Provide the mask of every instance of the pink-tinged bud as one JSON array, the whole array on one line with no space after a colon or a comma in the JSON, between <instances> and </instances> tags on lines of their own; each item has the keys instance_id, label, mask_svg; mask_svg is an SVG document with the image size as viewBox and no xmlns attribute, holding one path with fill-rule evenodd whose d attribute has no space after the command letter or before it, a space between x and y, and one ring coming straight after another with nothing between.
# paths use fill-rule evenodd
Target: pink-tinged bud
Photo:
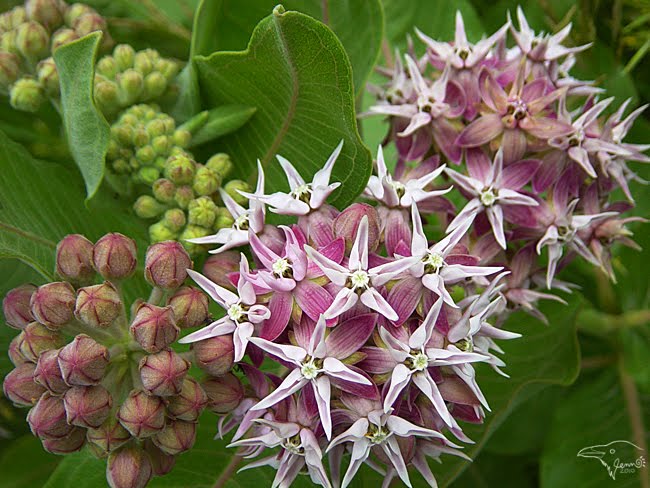
<instances>
[{"instance_id":1,"label":"pink-tinged bud","mask_svg":"<svg viewBox=\"0 0 650 488\"><path fill-rule=\"evenodd\" d=\"M242 384L238 378L230 373L223 375L224 376L207 378L201 383L208 397L208 408L212 411L219 414L224 414L229 412L236 408L244 397L244 389Z\"/></svg>"},{"instance_id":2,"label":"pink-tinged bud","mask_svg":"<svg viewBox=\"0 0 650 488\"><path fill-rule=\"evenodd\" d=\"M102 385L95 386L76 386L69 389L65 394L63 398L67 416L67 422L80 427L91 428L97 428L108 418L112 404L112 396Z\"/></svg>"},{"instance_id":3,"label":"pink-tinged bud","mask_svg":"<svg viewBox=\"0 0 650 488\"><path fill-rule=\"evenodd\" d=\"M182 385L181 392L177 395L172 397L167 400L167 412L170 417L181 420L192 421L196 421L207 404L207 396L200 384L192 378L188 377L184 381Z\"/></svg>"},{"instance_id":4,"label":"pink-tinged bud","mask_svg":"<svg viewBox=\"0 0 650 488\"><path fill-rule=\"evenodd\" d=\"M190 256L180 243L176 241L164 241L150 246L147 250L145 260L145 279L153 286L157 286L164 289L175 289L181 286L187 277L187 269L192 267L192 262Z\"/></svg>"},{"instance_id":5,"label":"pink-tinged bud","mask_svg":"<svg viewBox=\"0 0 650 488\"><path fill-rule=\"evenodd\" d=\"M58 330L73 319L73 311L75 306L76 296L73 288L68 282L53 282L41 286L32 294L30 303L32 314L36 320L52 330Z\"/></svg>"},{"instance_id":6,"label":"pink-tinged bud","mask_svg":"<svg viewBox=\"0 0 650 488\"><path fill-rule=\"evenodd\" d=\"M93 261L95 269L106 279L123 279L129 277L135 270L137 262L137 251L136 244L134 240L118 233L111 233L105 235L96 242L93 249Z\"/></svg>"},{"instance_id":7,"label":"pink-tinged bud","mask_svg":"<svg viewBox=\"0 0 650 488\"><path fill-rule=\"evenodd\" d=\"M3 384L3 391L5 396L17 406L33 406L45 391L43 387L35 382L33 377L34 373L35 365L31 363L23 363L10 372L5 378Z\"/></svg>"},{"instance_id":8,"label":"pink-tinged bud","mask_svg":"<svg viewBox=\"0 0 650 488\"><path fill-rule=\"evenodd\" d=\"M176 455L188 450L193 446L196 439L196 423L179 420L171 420L163 430L152 437L152 442L164 452L171 455Z\"/></svg>"},{"instance_id":9,"label":"pink-tinged bud","mask_svg":"<svg viewBox=\"0 0 650 488\"><path fill-rule=\"evenodd\" d=\"M333 227L335 236L344 238L346 243L346 250L350 250L356 238L358 227L364 215L368 217L368 244L370 250L375 250L379 244L380 238L380 226L379 217L375 208L371 205L360 203L356 203L351 205L335 218Z\"/></svg>"},{"instance_id":10,"label":"pink-tinged bud","mask_svg":"<svg viewBox=\"0 0 650 488\"><path fill-rule=\"evenodd\" d=\"M133 390L121 406L118 412L117 417L123 426L135 437L142 438L150 436L162 430L165 424L165 408L162 399L158 397L149 395L142 391L137 391Z\"/></svg>"},{"instance_id":11,"label":"pink-tinged bud","mask_svg":"<svg viewBox=\"0 0 650 488\"><path fill-rule=\"evenodd\" d=\"M66 420L66 414L63 401L60 397L54 396L46 391L41 397L36 404L29 412L27 416L27 420L34 435L40 438L58 439L67 436L73 430L73 426L69 425Z\"/></svg>"},{"instance_id":12,"label":"pink-tinged bud","mask_svg":"<svg viewBox=\"0 0 650 488\"><path fill-rule=\"evenodd\" d=\"M78 320L89 326L103 328L111 326L120 315L123 307L122 301L119 293L112 283L106 282L102 284L89 286L78 289L74 313Z\"/></svg>"},{"instance_id":13,"label":"pink-tinged bud","mask_svg":"<svg viewBox=\"0 0 650 488\"><path fill-rule=\"evenodd\" d=\"M182 384L186 374L190 367L190 363L172 350L163 350L163 351L143 357L139 365L141 381L145 390L154 395L161 396L170 396L179 394L182 388Z\"/></svg>"},{"instance_id":14,"label":"pink-tinged bud","mask_svg":"<svg viewBox=\"0 0 650 488\"><path fill-rule=\"evenodd\" d=\"M133 446L123 448L109 456L107 466L106 477L111 488L144 488L153 476L153 469L152 464L148 456L140 447Z\"/></svg>"},{"instance_id":15,"label":"pink-tinged bud","mask_svg":"<svg viewBox=\"0 0 650 488\"><path fill-rule=\"evenodd\" d=\"M13 289L7 293L3 300L3 313L7 324L16 329L24 329L34 318L31 311L30 302L32 294L36 291L36 286L29 284L25 284Z\"/></svg>"},{"instance_id":16,"label":"pink-tinged bud","mask_svg":"<svg viewBox=\"0 0 650 488\"><path fill-rule=\"evenodd\" d=\"M101 455L105 455L116 450L127 442L132 438L130 434L121 424L116 418L111 416L104 421L99 427L87 429L87 438L97 453Z\"/></svg>"},{"instance_id":17,"label":"pink-tinged bud","mask_svg":"<svg viewBox=\"0 0 650 488\"><path fill-rule=\"evenodd\" d=\"M219 376L224 374L231 370L234 362L234 347L232 335L224 335L203 340L192 344L192 351L193 351L196 365L209 374L213 376Z\"/></svg>"},{"instance_id":18,"label":"pink-tinged bud","mask_svg":"<svg viewBox=\"0 0 650 488\"><path fill-rule=\"evenodd\" d=\"M93 266L93 243L83 236L78 234L71 234L63 238L58 244L56 250L56 270L59 276L68 281L79 284L85 284L90 283L95 275L95 270Z\"/></svg>"},{"instance_id":19,"label":"pink-tinged bud","mask_svg":"<svg viewBox=\"0 0 650 488\"><path fill-rule=\"evenodd\" d=\"M158 352L172 344L178 337L179 333L179 329L176 324L174 313L171 307L160 307L147 303L143 303L137 310L130 328L131 333L134 338L146 352L154 353Z\"/></svg>"},{"instance_id":20,"label":"pink-tinged bud","mask_svg":"<svg viewBox=\"0 0 650 488\"><path fill-rule=\"evenodd\" d=\"M241 258L239 253L234 251L225 251L220 253L212 255L206 260L203 268L202 273L212 281L223 287L234 289L232 282L228 279L228 275L233 272L239 271Z\"/></svg>"},{"instance_id":21,"label":"pink-tinged bud","mask_svg":"<svg viewBox=\"0 0 650 488\"><path fill-rule=\"evenodd\" d=\"M59 350L50 350L42 353L38 360L34 374L34 380L53 394L63 394L70 387L64 382L58 361Z\"/></svg>"},{"instance_id":22,"label":"pink-tinged bud","mask_svg":"<svg viewBox=\"0 0 650 488\"><path fill-rule=\"evenodd\" d=\"M50 31L63 23L62 4L56 0L27 0L25 3L25 9L28 18L41 24L48 28Z\"/></svg>"},{"instance_id":23,"label":"pink-tinged bud","mask_svg":"<svg viewBox=\"0 0 650 488\"><path fill-rule=\"evenodd\" d=\"M22 354L19 347L22 340L24 334L22 333L17 336L13 338L9 344L8 351L8 355L10 360L14 366L18 366L25 363L30 361Z\"/></svg>"},{"instance_id":24,"label":"pink-tinged bud","mask_svg":"<svg viewBox=\"0 0 650 488\"><path fill-rule=\"evenodd\" d=\"M74 427L66 436L54 439L43 439L42 442L44 448L50 453L63 455L78 451L83 447L86 442L86 429L78 427Z\"/></svg>"},{"instance_id":25,"label":"pink-tinged bud","mask_svg":"<svg viewBox=\"0 0 650 488\"><path fill-rule=\"evenodd\" d=\"M198 289L193 287L182 287L170 298L168 304L172 307L177 325L182 328L192 328L201 325L208 318L209 312L209 303L207 295L202 292Z\"/></svg>"},{"instance_id":26,"label":"pink-tinged bud","mask_svg":"<svg viewBox=\"0 0 650 488\"><path fill-rule=\"evenodd\" d=\"M59 353L58 360L62 375L66 383L71 386L86 386L95 385L99 383L103 377L107 366L109 362L109 354L107 348L90 337L84 334L80 334L75 337L73 341L64 347Z\"/></svg>"},{"instance_id":27,"label":"pink-tinged bud","mask_svg":"<svg viewBox=\"0 0 650 488\"><path fill-rule=\"evenodd\" d=\"M171 471L175 464L175 456L165 453L149 440L145 440L142 446L149 457L152 464L154 475L159 476L165 475Z\"/></svg>"},{"instance_id":28,"label":"pink-tinged bud","mask_svg":"<svg viewBox=\"0 0 650 488\"><path fill-rule=\"evenodd\" d=\"M36 362L41 354L45 351L59 348L65 344L65 339L59 332L51 330L36 321L28 324L20 335L19 349L22 355L28 360L32 362Z\"/></svg>"}]
</instances>

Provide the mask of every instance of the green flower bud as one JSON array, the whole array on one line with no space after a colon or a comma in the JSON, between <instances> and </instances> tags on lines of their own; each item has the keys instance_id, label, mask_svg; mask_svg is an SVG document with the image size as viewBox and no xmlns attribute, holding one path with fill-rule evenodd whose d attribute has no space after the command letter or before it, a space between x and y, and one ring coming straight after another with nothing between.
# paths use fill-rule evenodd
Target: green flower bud
<instances>
[{"instance_id":1,"label":"green flower bud","mask_svg":"<svg viewBox=\"0 0 650 488\"><path fill-rule=\"evenodd\" d=\"M56 0L27 0L25 3L25 10L29 19L37 22L47 27L51 31L62 24L64 19L63 18L62 8L62 4Z\"/></svg>"},{"instance_id":2,"label":"green flower bud","mask_svg":"<svg viewBox=\"0 0 650 488\"><path fill-rule=\"evenodd\" d=\"M171 181L167 179L162 178L155 181L152 186L152 191L155 198L159 201L165 203L169 203L173 202L176 190L175 185Z\"/></svg>"},{"instance_id":3,"label":"green flower bud","mask_svg":"<svg viewBox=\"0 0 650 488\"><path fill-rule=\"evenodd\" d=\"M4 52L16 54L20 54L17 47L16 42L16 30L5 32L0 35L0 51L4 51Z\"/></svg>"},{"instance_id":4,"label":"green flower bud","mask_svg":"<svg viewBox=\"0 0 650 488\"><path fill-rule=\"evenodd\" d=\"M148 134L152 139L159 136L163 136L167 134L166 123L161 119L155 119L149 122L148 122L146 126L146 130Z\"/></svg>"},{"instance_id":5,"label":"green flower bud","mask_svg":"<svg viewBox=\"0 0 650 488\"><path fill-rule=\"evenodd\" d=\"M3 12L0 16L0 31L9 31L13 29L11 12L10 11L8 12Z\"/></svg>"},{"instance_id":6,"label":"green flower bud","mask_svg":"<svg viewBox=\"0 0 650 488\"><path fill-rule=\"evenodd\" d=\"M161 214L165 211L165 206L160 203L154 198L148 195L143 195L138 198L134 204L133 207L136 214L139 218L146 219L154 218Z\"/></svg>"},{"instance_id":7,"label":"green flower bud","mask_svg":"<svg viewBox=\"0 0 650 488\"><path fill-rule=\"evenodd\" d=\"M133 69L128 69L117 76L118 90L118 96L121 104L125 106L130 105L138 100L143 91L144 85L142 75Z\"/></svg>"},{"instance_id":8,"label":"green flower bud","mask_svg":"<svg viewBox=\"0 0 650 488\"><path fill-rule=\"evenodd\" d=\"M226 178L229 175L233 168L233 164L228 154L224 153L219 153L212 156L207 162L205 166L209 168L216 173L221 176L222 179Z\"/></svg>"},{"instance_id":9,"label":"green flower bud","mask_svg":"<svg viewBox=\"0 0 650 488\"><path fill-rule=\"evenodd\" d=\"M122 146L126 146L130 145L132 140L133 134L133 129L126 125L115 125L111 127L111 138L115 140Z\"/></svg>"},{"instance_id":10,"label":"green flower bud","mask_svg":"<svg viewBox=\"0 0 650 488\"><path fill-rule=\"evenodd\" d=\"M184 130L176 130L173 134L173 139L174 144L183 148L188 147L189 144L192 138L192 134L188 131Z\"/></svg>"},{"instance_id":11,"label":"green flower bud","mask_svg":"<svg viewBox=\"0 0 650 488\"><path fill-rule=\"evenodd\" d=\"M230 180L224 187L224 189L228 195L232 197L237 203L243 206L246 206L249 200L237 191L251 192L252 190L249 184L241 180Z\"/></svg>"},{"instance_id":12,"label":"green flower bud","mask_svg":"<svg viewBox=\"0 0 650 488\"><path fill-rule=\"evenodd\" d=\"M190 186L181 186L176 189L175 198L176 204L182 209L187 209L190 203L194 198L194 192Z\"/></svg>"},{"instance_id":13,"label":"green flower bud","mask_svg":"<svg viewBox=\"0 0 650 488\"><path fill-rule=\"evenodd\" d=\"M163 224L172 231L176 233L180 232L185 226L187 221L184 211L178 208L174 208L166 211L162 220Z\"/></svg>"},{"instance_id":14,"label":"green flower bud","mask_svg":"<svg viewBox=\"0 0 650 488\"><path fill-rule=\"evenodd\" d=\"M115 60L112 56L108 55L103 57L97 62L96 69L96 73L110 79L115 79L118 72L118 68Z\"/></svg>"},{"instance_id":15,"label":"green flower bud","mask_svg":"<svg viewBox=\"0 0 650 488\"><path fill-rule=\"evenodd\" d=\"M83 15L89 13L96 13L94 9L93 9L87 5L79 3L76 3L69 6L67 10L64 13L64 20L67 25L72 26L77 19Z\"/></svg>"},{"instance_id":16,"label":"green flower bud","mask_svg":"<svg viewBox=\"0 0 650 488\"><path fill-rule=\"evenodd\" d=\"M173 118L172 118L168 116L165 116L159 119L163 122L165 129L165 133L169 135L169 134L173 135L176 127Z\"/></svg>"},{"instance_id":17,"label":"green flower bud","mask_svg":"<svg viewBox=\"0 0 650 488\"><path fill-rule=\"evenodd\" d=\"M136 180L150 187L156 180L160 178L160 171L156 168L152 166L144 166L138 170Z\"/></svg>"},{"instance_id":18,"label":"green flower bud","mask_svg":"<svg viewBox=\"0 0 650 488\"><path fill-rule=\"evenodd\" d=\"M129 165L132 171L138 170L141 166L141 165L138 159L134 157L130 157L128 163L129 161Z\"/></svg>"},{"instance_id":19,"label":"green flower bud","mask_svg":"<svg viewBox=\"0 0 650 488\"><path fill-rule=\"evenodd\" d=\"M155 64L156 71L160 72L166 79L169 82L173 81L176 76L180 70L179 63L169 59L160 58Z\"/></svg>"},{"instance_id":20,"label":"green flower bud","mask_svg":"<svg viewBox=\"0 0 650 488\"><path fill-rule=\"evenodd\" d=\"M161 173L164 173L166 166L167 157L159 156L157 156L154 161L153 164Z\"/></svg>"},{"instance_id":21,"label":"green flower bud","mask_svg":"<svg viewBox=\"0 0 650 488\"><path fill-rule=\"evenodd\" d=\"M165 135L157 136L152 140L152 146L156 154L160 156L165 156L168 154L172 144L172 142L169 137Z\"/></svg>"},{"instance_id":22,"label":"green flower bud","mask_svg":"<svg viewBox=\"0 0 650 488\"><path fill-rule=\"evenodd\" d=\"M47 94L52 97L58 98L60 93L58 72L54 61L52 57L49 57L39 63L37 76L39 81L43 86Z\"/></svg>"},{"instance_id":23,"label":"green flower bud","mask_svg":"<svg viewBox=\"0 0 650 488\"><path fill-rule=\"evenodd\" d=\"M165 176L177 185L184 185L191 184L194 179L195 173L195 162L186 155L172 156L167 161L165 171Z\"/></svg>"},{"instance_id":24,"label":"green flower bud","mask_svg":"<svg viewBox=\"0 0 650 488\"><path fill-rule=\"evenodd\" d=\"M78 35L82 37L92 32L99 31L104 32L106 39L106 32L107 28L105 19L97 13L93 11L93 12L84 13L74 20L72 26Z\"/></svg>"},{"instance_id":25,"label":"green flower bud","mask_svg":"<svg viewBox=\"0 0 650 488\"><path fill-rule=\"evenodd\" d=\"M153 51L148 49L146 50L140 51L135 54L134 59L133 66L135 70L142 74L143 77L152 72L154 66L151 51Z\"/></svg>"},{"instance_id":26,"label":"green flower bud","mask_svg":"<svg viewBox=\"0 0 650 488\"><path fill-rule=\"evenodd\" d=\"M159 221L149 227L149 238L152 243L156 243L171 240L177 239L177 233L175 232L166 225L164 221Z\"/></svg>"},{"instance_id":27,"label":"green flower bud","mask_svg":"<svg viewBox=\"0 0 650 488\"><path fill-rule=\"evenodd\" d=\"M147 100L155 99L161 96L165 91L167 87L167 82L163 75L157 72L154 72L147 74L144 80L144 90L143 97Z\"/></svg>"},{"instance_id":28,"label":"green flower bud","mask_svg":"<svg viewBox=\"0 0 650 488\"><path fill-rule=\"evenodd\" d=\"M14 109L27 112L36 112L45 100L45 96L42 84L33 78L21 78L13 85L10 91L10 104Z\"/></svg>"},{"instance_id":29,"label":"green flower bud","mask_svg":"<svg viewBox=\"0 0 650 488\"><path fill-rule=\"evenodd\" d=\"M117 67L119 71L124 71L128 69L133 67L135 54L134 49L130 45L126 44L121 44L116 46L113 52L113 56L115 60Z\"/></svg>"},{"instance_id":30,"label":"green flower bud","mask_svg":"<svg viewBox=\"0 0 650 488\"><path fill-rule=\"evenodd\" d=\"M118 106L118 98L119 94L117 85L113 82L108 80L103 80L95 83L94 92L94 97L97 104L105 111L115 111ZM130 139L130 130L128 136Z\"/></svg>"},{"instance_id":31,"label":"green flower bud","mask_svg":"<svg viewBox=\"0 0 650 488\"><path fill-rule=\"evenodd\" d=\"M146 131L142 126L138 126L133 130L132 139L132 144L136 147L141 147L145 146L149 143L151 139L149 135Z\"/></svg>"},{"instance_id":32,"label":"green flower bud","mask_svg":"<svg viewBox=\"0 0 650 488\"><path fill-rule=\"evenodd\" d=\"M130 172L131 170L129 163L124 159L116 159L112 164L113 169L116 173L121 174L125 174Z\"/></svg>"},{"instance_id":33,"label":"green flower bud","mask_svg":"<svg viewBox=\"0 0 650 488\"><path fill-rule=\"evenodd\" d=\"M213 229L218 230L224 228L229 228L234 224L234 220L232 216L228 210L224 207L217 207L217 214L214 222Z\"/></svg>"},{"instance_id":34,"label":"green flower bud","mask_svg":"<svg viewBox=\"0 0 650 488\"><path fill-rule=\"evenodd\" d=\"M204 166L202 166L197 170L193 184L193 190L199 195L203 196L212 194L216 192L221 184L222 180L219 174Z\"/></svg>"},{"instance_id":35,"label":"green flower bud","mask_svg":"<svg viewBox=\"0 0 650 488\"><path fill-rule=\"evenodd\" d=\"M79 38L76 32L72 29L65 27L63 27L54 32L51 38L51 51L53 52L60 47L73 41Z\"/></svg>"},{"instance_id":36,"label":"green flower bud","mask_svg":"<svg viewBox=\"0 0 650 488\"><path fill-rule=\"evenodd\" d=\"M0 51L0 91L7 93L11 85L17 80L20 75L20 61L17 55L13 53L5 52Z\"/></svg>"},{"instance_id":37,"label":"green flower bud","mask_svg":"<svg viewBox=\"0 0 650 488\"><path fill-rule=\"evenodd\" d=\"M150 145L146 145L138 149L135 154L137 159L144 163L148 163L154 160L156 156L154 149Z\"/></svg>"},{"instance_id":38,"label":"green flower bud","mask_svg":"<svg viewBox=\"0 0 650 488\"><path fill-rule=\"evenodd\" d=\"M24 23L19 26L16 32L16 47L25 58L29 60L37 60L47 56L49 49L49 35L46 29L40 24L34 21L30 21Z\"/></svg>"},{"instance_id":39,"label":"green flower bud","mask_svg":"<svg viewBox=\"0 0 650 488\"><path fill-rule=\"evenodd\" d=\"M210 234L210 230L196 225L188 225L180 235L178 239L183 245L187 251L191 256L195 256L205 251L205 246L191 243L186 240L193 239L206 236Z\"/></svg>"},{"instance_id":40,"label":"green flower bud","mask_svg":"<svg viewBox=\"0 0 650 488\"><path fill-rule=\"evenodd\" d=\"M204 196L191 201L188 207L188 220L190 224L197 225L208 228L211 228L217 215L217 207L210 197Z\"/></svg>"}]
</instances>

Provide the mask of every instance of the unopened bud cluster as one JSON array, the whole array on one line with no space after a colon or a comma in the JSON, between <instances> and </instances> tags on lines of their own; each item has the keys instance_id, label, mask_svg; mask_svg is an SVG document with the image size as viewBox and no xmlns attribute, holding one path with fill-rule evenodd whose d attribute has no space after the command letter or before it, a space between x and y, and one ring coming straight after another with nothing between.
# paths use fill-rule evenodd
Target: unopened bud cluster
<instances>
[{"instance_id":1,"label":"unopened bud cluster","mask_svg":"<svg viewBox=\"0 0 650 488\"><path fill-rule=\"evenodd\" d=\"M189 131L177 127L173 119L154 105L139 104L127 109L112 126L107 158L112 171L119 175L127 175L132 184L149 187L134 203L134 210L141 219L156 220L149 228L150 239L152 243L177 239L183 243L190 254L195 255L202 251L204 247L186 241L212 234L222 228L230 227L233 223L231 215L224 206L220 191L224 191L244 205L247 201L236 190L251 190L246 183L239 180L225 181L231 173L233 165L227 154L216 154L204 164L198 163L186 149L192 136Z\"/></svg>"},{"instance_id":2,"label":"unopened bud cluster","mask_svg":"<svg viewBox=\"0 0 650 488\"><path fill-rule=\"evenodd\" d=\"M0 15L0 93L8 95L11 106L18 111L36 112L49 97L56 99L59 95L59 80L52 53L59 47L95 31L103 31L102 48L109 48L113 42L107 31L106 20L92 8L84 4L67 4L61 0L27 0L23 5L17 6Z\"/></svg>"},{"instance_id":3,"label":"unopened bud cluster","mask_svg":"<svg viewBox=\"0 0 650 488\"><path fill-rule=\"evenodd\" d=\"M174 101L179 87L173 83L180 68L179 62L162 57L156 50L148 49L136 52L130 45L121 44L116 46L112 54L105 56L98 61L96 67L94 91L95 100L106 116L113 118L120 110L138 103L156 101L161 103Z\"/></svg>"},{"instance_id":4,"label":"unopened bud cluster","mask_svg":"<svg viewBox=\"0 0 650 488\"><path fill-rule=\"evenodd\" d=\"M154 287L149 301L139 300L128 308L120 291L123 281L135 274L137 251L134 240L113 232L93 243L79 235L68 235L57 246L56 269L61 281L38 286L24 285L10 291L3 300L3 311L7 325L21 331L10 345L9 356L15 367L4 379L3 394L16 405L30 408L27 419L33 434L40 438L45 449L55 454L68 454L87 445L98 458L107 458L107 479L112 488L144 487L153 475L163 475L172 469L176 455L188 450L194 443L198 418L209 399L198 382L187 375L191 363L169 347L177 340L181 328L198 326L208 318L208 299L200 290L183 285L193 261L178 242L162 242L149 247L145 259L145 279Z\"/></svg>"}]
</instances>

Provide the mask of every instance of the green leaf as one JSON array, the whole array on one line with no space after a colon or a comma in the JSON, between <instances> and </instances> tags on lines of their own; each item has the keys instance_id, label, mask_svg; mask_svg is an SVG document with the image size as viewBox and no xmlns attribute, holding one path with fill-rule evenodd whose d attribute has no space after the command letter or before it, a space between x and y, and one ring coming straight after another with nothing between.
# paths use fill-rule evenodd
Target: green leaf
<instances>
[{"instance_id":1,"label":"green leaf","mask_svg":"<svg viewBox=\"0 0 650 488\"><path fill-rule=\"evenodd\" d=\"M235 162L239 177L253 180L256 159L260 159L267 173L267 192L287 188L284 173L274 159L277 153L289 159L307 181L319 169L340 140L344 140L343 150L333 170L333 180L342 182L333 200L333 204L342 205L350 203L364 188L372 168L371 155L358 135L354 109L354 94L350 64L341 44L331 30L321 23L304 14L276 9L273 14L263 20L254 31L248 49L242 52L218 52L208 57L198 56L196 60L201 86L210 106L238 103L257 107L258 111L248 124L220 143L220 150L228 153Z\"/></svg>"},{"instance_id":2,"label":"green leaf","mask_svg":"<svg viewBox=\"0 0 650 488\"><path fill-rule=\"evenodd\" d=\"M83 183L77 174L57 164L39 161L32 158L22 146L10 140L4 133L0 132L0 228L0 258L16 258L27 264L48 280L53 280L54 252L57 242L68 233L82 233L93 241L109 231L121 232L134 238L140 243L140 251L145 252L143 243L147 242L146 230L141 222L130 210L119 205L112 195L104 194L94 200L91 209L84 204Z\"/></svg>"},{"instance_id":3,"label":"green leaf","mask_svg":"<svg viewBox=\"0 0 650 488\"><path fill-rule=\"evenodd\" d=\"M68 44L56 50L53 56L59 73L61 92L61 103L65 128L71 153L81 172L85 181L87 198L91 199L98 190L104 175L105 160L110 134L110 128L104 117L94 104L93 92L94 66L95 60L102 35L99 31Z\"/></svg>"},{"instance_id":4,"label":"green leaf","mask_svg":"<svg viewBox=\"0 0 650 488\"><path fill-rule=\"evenodd\" d=\"M504 329L521 333L523 337L509 341L500 341L499 345L504 349L502 357L508 366L504 370L511 378L501 377L485 365L477 365L477 380L488 401L491 408L483 425L462 425L464 431L476 444L467 447L464 452L472 458L476 457L492 435L517 406L538 393L547 385L568 385L574 381L579 371L579 351L574 320L582 299L574 294L571 298L568 306L557 304L545 304L541 308L549 320L550 325L546 326L522 312L514 313L503 326ZM431 467L440 486L449 486L468 466L469 462L450 456L442 458L442 464Z\"/></svg>"},{"instance_id":5,"label":"green leaf","mask_svg":"<svg viewBox=\"0 0 650 488\"><path fill-rule=\"evenodd\" d=\"M509 488L536 488L536 460L523 456L506 456L483 451L465 471L461 477L454 482L453 488L486 488L490 487Z\"/></svg>"},{"instance_id":6,"label":"green leaf","mask_svg":"<svg viewBox=\"0 0 650 488\"><path fill-rule=\"evenodd\" d=\"M355 89L358 94L364 89L366 80L374 65L380 50L383 32L383 12L380 0L289 0L281 3L288 10L295 10L306 14L327 24L336 34L346 50L353 68ZM236 50L244 50L256 25L278 4L278 0L247 0L245 9L239 8L240 3L235 0L204 0L197 11L194 27L192 54L197 55L209 55L217 51Z\"/></svg>"},{"instance_id":7,"label":"green leaf","mask_svg":"<svg viewBox=\"0 0 650 488\"><path fill-rule=\"evenodd\" d=\"M208 111L207 121L193 134L190 144L190 147L198 146L217 138L235 131L243 126L253 115L256 111L256 108L239 105L224 105Z\"/></svg>"},{"instance_id":8,"label":"green leaf","mask_svg":"<svg viewBox=\"0 0 650 488\"><path fill-rule=\"evenodd\" d=\"M597 458L578 457L577 452L586 447L608 444L613 441L622 440L638 444L631 427L630 412L634 409L638 409L640 415L636 418L646 425L650 425L650 402L648 396L638 398L633 402L633 408L626 402L630 400L623 387L615 369L607 369L590 376L586 376L570 395L565 396L554 413L554 420L549 426L550 431L546 440L540 468L541 488L606 487L613 486L626 488L645 486L641 481L647 474L647 468L643 471L636 469L631 473L616 473L615 481L610 478L605 467ZM634 462L642 454L647 461L648 452L640 452L623 442L619 448L620 463ZM613 460L608 452L602 459L611 465ZM637 433L648 441L649 430Z\"/></svg>"},{"instance_id":9,"label":"green leaf","mask_svg":"<svg viewBox=\"0 0 650 488\"><path fill-rule=\"evenodd\" d=\"M60 458L45 451L36 437L27 435L14 440L11 444L10 448L6 449L0 459L0 470L3 488L31 488L43 485L59 462Z\"/></svg>"}]
</instances>

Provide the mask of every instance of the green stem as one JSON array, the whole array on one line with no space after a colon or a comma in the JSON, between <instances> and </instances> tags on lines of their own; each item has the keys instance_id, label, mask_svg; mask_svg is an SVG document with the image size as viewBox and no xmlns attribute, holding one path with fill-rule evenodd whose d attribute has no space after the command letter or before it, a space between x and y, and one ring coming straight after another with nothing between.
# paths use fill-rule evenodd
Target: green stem
<instances>
[{"instance_id":1,"label":"green stem","mask_svg":"<svg viewBox=\"0 0 650 488\"><path fill-rule=\"evenodd\" d=\"M613 314L609 314L592 309L582 310L578 315L577 320L578 329L582 332L593 335L600 336L608 336L613 333L622 329L640 327L650 322L650 310L646 309L636 310L632 310L619 315Z\"/></svg>"}]
</instances>

